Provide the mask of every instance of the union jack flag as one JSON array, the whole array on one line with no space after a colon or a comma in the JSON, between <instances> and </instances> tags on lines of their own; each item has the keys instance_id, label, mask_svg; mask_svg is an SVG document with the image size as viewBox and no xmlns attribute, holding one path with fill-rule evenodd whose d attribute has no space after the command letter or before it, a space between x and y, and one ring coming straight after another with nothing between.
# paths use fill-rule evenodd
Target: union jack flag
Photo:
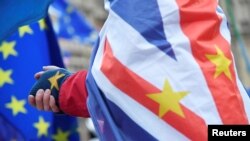
<instances>
[{"instance_id":1,"label":"union jack flag","mask_svg":"<svg viewBox=\"0 0 250 141\"><path fill-rule=\"evenodd\" d=\"M109 1L110 5L109 14L108 18L100 34L99 41L93 52L91 66L87 79L89 96L88 103L89 110L94 123L101 140L179 140L207 140L207 125L212 124L249 124L250 116L250 101L237 75L233 55L230 49L230 33L227 24L227 20L222 10L218 5L218 1L204 0L118 0L114 1Z\"/></svg>"}]
</instances>

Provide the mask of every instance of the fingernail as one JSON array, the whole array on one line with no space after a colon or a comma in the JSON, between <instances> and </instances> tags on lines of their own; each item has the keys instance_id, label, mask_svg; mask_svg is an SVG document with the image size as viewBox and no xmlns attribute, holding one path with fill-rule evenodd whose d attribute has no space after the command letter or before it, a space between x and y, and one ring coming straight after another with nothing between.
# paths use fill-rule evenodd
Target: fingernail
<instances>
[{"instance_id":1,"label":"fingernail","mask_svg":"<svg viewBox=\"0 0 250 141\"><path fill-rule=\"evenodd\" d=\"M50 93L50 89L46 89L45 92L46 93Z\"/></svg>"},{"instance_id":2,"label":"fingernail","mask_svg":"<svg viewBox=\"0 0 250 141\"><path fill-rule=\"evenodd\" d=\"M36 92L39 93L43 93L45 91L42 89L40 89Z\"/></svg>"}]
</instances>

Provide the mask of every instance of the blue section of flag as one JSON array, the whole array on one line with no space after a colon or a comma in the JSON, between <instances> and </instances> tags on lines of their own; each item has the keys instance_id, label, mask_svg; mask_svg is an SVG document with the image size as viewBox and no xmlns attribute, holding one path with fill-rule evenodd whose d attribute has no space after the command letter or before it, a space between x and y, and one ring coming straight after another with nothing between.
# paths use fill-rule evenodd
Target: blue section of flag
<instances>
[{"instance_id":1,"label":"blue section of flag","mask_svg":"<svg viewBox=\"0 0 250 141\"><path fill-rule=\"evenodd\" d=\"M35 81L34 74L42 69L42 66L49 65L55 65L63 67L63 64L58 45L49 20L47 17L46 22L47 29L45 29L37 23L28 26L31 32L24 32L28 30L23 30L23 35L19 33L22 31L15 32L12 36L0 43L0 74L1 78L0 83L0 118L2 122L4 118L5 123L8 123L7 127L14 128L9 130L8 137L6 140L10 139L16 139L20 137L24 138L25 141L32 140L51 141L53 136L57 134L57 129L61 129L61 131L66 132L66 131L70 132L69 139L79 140L79 137L75 130L77 122L75 118L73 118L61 115L59 117L50 112L44 112L38 111L34 108L29 105L27 99L28 94L30 89ZM43 133L40 136L38 130L34 125L39 122L39 118L41 118L50 125L46 131L47 135ZM13 97L16 101L23 102L23 108L26 111L19 111L15 113L13 109L10 105L13 101ZM12 53L6 53L11 49L6 49L6 44L15 43L12 49ZM1 131L0 127L0 138L6 138L5 133ZM6 72L9 72L9 75L6 75ZM12 81L10 84L10 78ZM19 136L15 136L16 133ZM15 106L16 108L19 106Z\"/></svg>"},{"instance_id":2,"label":"blue section of flag","mask_svg":"<svg viewBox=\"0 0 250 141\"><path fill-rule=\"evenodd\" d=\"M104 100L105 99L99 88L97 86L93 77L91 73L88 73L86 83L88 94L87 105L94 125L99 138L103 141L122 141L122 138L113 120L110 115L109 111ZM90 59L90 66L89 70L91 70L98 48L100 42L100 38L98 38L92 52ZM105 123L105 130L103 127L103 123ZM104 133L105 131L105 135Z\"/></svg>"},{"instance_id":3,"label":"blue section of flag","mask_svg":"<svg viewBox=\"0 0 250 141\"><path fill-rule=\"evenodd\" d=\"M87 101L89 112L93 121L93 123L97 132L98 136L99 137L101 141L122 141L124 140L121 133L120 134L119 130L115 124L115 123L112 117L111 116L107 106L106 103L105 99L103 95L99 90L95 82L91 73L89 73L87 77L87 88L89 96Z\"/></svg>"},{"instance_id":4,"label":"blue section of flag","mask_svg":"<svg viewBox=\"0 0 250 141\"><path fill-rule=\"evenodd\" d=\"M110 109L111 115L113 117L116 124L118 128L122 134L126 141L142 141L146 140L151 141L155 141L157 140L142 128L139 126L130 118L117 106L112 102L108 100L107 99L107 104ZM153 126L152 124L152 128L154 128ZM142 114L141 116L143 116ZM132 129L134 130L131 130Z\"/></svg>"},{"instance_id":5,"label":"blue section of flag","mask_svg":"<svg viewBox=\"0 0 250 141\"><path fill-rule=\"evenodd\" d=\"M81 42L93 44L96 40L97 35L97 31L95 30L93 26L92 27L85 18L83 14L79 12L76 8L71 5L64 0L57 0L51 5L56 11L51 10L50 14L55 15L56 18L57 16L57 20L55 20L55 26L57 26L57 30L56 33L59 38L74 39L76 39Z\"/></svg>"},{"instance_id":6,"label":"blue section of flag","mask_svg":"<svg viewBox=\"0 0 250 141\"><path fill-rule=\"evenodd\" d=\"M16 129L15 125L11 124L8 120L4 118L4 116L0 114L0 140L3 141L9 141L15 139L18 141L25 141L24 137L19 130Z\"/></svg>"},{"instance_id":7,"label":"blue section of flag","mask_svg":"<svg viewBox=\"0 0 250 141\"><path fill-rule=\"evenodd\" d=\"M163 23L157 0L149 0L145 1L137 0L116 0L111 3L111 9L136 30L149 42L157 47L171 57L171 58L176 59L175 54L172 48L170 43L168 42L165 34L164 31Z\"/></svg>"},{"instance_id":8,"label":"blue section of flag","mask_svg":"<svg viewBox=\"0 0 250 141\"><path fill-rule=\"evenodd\" d=\"M148 140L152 141L156 140L156 139L139 126L133 121L118 107L113 103L107 99L105 97L98 87L93 77L92 73L88 73L87 80L87 88L89 96L88 97L88 102L87 100L88 107L91 117L100 140L105 141L120 141L127 140L125 141L144 140ZM93 50L92 53L90 60L91 60L90 69L90 71L93 64L92 64L96 55L97 49L98 51L99 41L99 37Z\"/></svg>"},{"instance_id":9,"label":"blue section of flag","mask_svg":"<svg viewBox=\"0 0 250 141\"><path fill-rule=\"evenodd\" d=\"M100 90L98 88L93 78L92 74L89 74L87 78L88 93L89 93L88 101L88 105L89 111L99 137L102 141L135 141L144 140L155 141L157 140L142 128L140 127L133 121L118 107L113 103L104 97Z\"/></svg>"},{"instance_id":10,"label":"blue section of flag","mask_svg":"<svg viewBox=\"0 0 250 141\"><path fill-rule=\"evenodd\" d=\"M0 3L0 11L1 15L0 22L0 42L17 29L19 26L33 22L38 20L45 16L47 14L47 10L49 5L52 1L53 0L40 0L36 1L32 0L1 0Z\"/></svg>"},{"instance_id":11,"label":"blue section of flag","mask_svg":"<svg viewBox=\"0 0 250 141\"><path fill-rule=\"evenodd\" d=\"M248 89L250 88L246 89L246 91L249 97L250 97L250 89Z\"/></svg>"}]
</instances>

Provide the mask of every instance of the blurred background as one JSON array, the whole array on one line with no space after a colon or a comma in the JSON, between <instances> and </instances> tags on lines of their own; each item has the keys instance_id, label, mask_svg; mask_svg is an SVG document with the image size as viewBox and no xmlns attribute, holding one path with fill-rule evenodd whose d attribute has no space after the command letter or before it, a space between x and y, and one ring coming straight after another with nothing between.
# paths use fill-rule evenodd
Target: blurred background
<instances>
[{"instance_id":1,"label":"blurred background","mask_svg":"<svg viewBox=\"0 0 250 141\"><path fill-rule=\"evenodd\" d=\"M235 59L237 69L239 77L243 83L246 89L250 94L250 54L249 56L250 50L250 0L220 0L220 4L222 8L227 16L232 36L232 49ZM89 55L91 51L91 47L87 47L90 45L82 44L74 40L60 39L59 42L63 52L65 51L72 55L69 57L66 55L65 63L70 70L75 71L84 68L88 68L88 64ZM79 11L86 19L98 32L102 26L107 16L107 11L104 10L103 5L103 0L69 0L69 3L76 7ZM90 121L85 119L86 120L79 120L82 125L87 121L88 128L84 128L84 126L82 126L85 131L83 131L82 139L85 140L93 139L93 133L94 131Z\"/></svg>"}]
</instances>

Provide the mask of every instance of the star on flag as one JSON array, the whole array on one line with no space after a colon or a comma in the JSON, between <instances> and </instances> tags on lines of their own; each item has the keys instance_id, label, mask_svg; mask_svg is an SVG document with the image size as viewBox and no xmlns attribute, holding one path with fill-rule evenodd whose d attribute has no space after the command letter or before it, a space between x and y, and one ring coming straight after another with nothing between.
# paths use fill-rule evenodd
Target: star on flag
<instances>
[{"instance_id":1,"label":"star on flag","mask_svg":"<svg viewBox=\"0 0 250 141\"><path fill-rule=\"evenodd\" d=\"M66 75L64 74L59 74L59 71L57 71L57 73L53 76L49 78L49 81L51 85L51 89L50 87L51 91L53 88L56 88L56 90L59 90L58 83L57 81L59 81L57 80L64 76Z\"/></svg>"},{"instance_id":2,"label":"star on flag","mask_svg":"<svg viewBox=\"0 0 250 141\"><path fill-rule=\"evenodd\" d=\"M13 96L11 98L11 102L6 104L6 108L7 108L11 109L14 116L15 116L19 113L25 113L23 114L27 113L27 111L24 106L25 106L26 102L25 100L19 100L15 98L17 97Z\"/></svg>"},{"instance_id":3,"label":"star on flag","mask_svg":"<svg viewBox=\"0 0 250 141\"><path fill-rule=\"evenodd\" d=\"M17 53L15 49L14 48L16 44L16 42L14 41L10 42L6 42L4 41L0 46L0 52L2 52L4 60L5 60L9 57L7 56L14 55L12 56L17 56Z\"/></svg>"},{"instance_id":4,"label":"star on flag","mask_svg":"<svg viewBox=\"0 0 250 141\"><path fill-rule=\"evenodd\" d=\"M0 79L1 77L0 82L0 88L6 83L11 84L15 83L14 82L11 77L12 71L13 70L8 70L6 71L1 68L0 69Z\"/></svg>"}]
</instances>

